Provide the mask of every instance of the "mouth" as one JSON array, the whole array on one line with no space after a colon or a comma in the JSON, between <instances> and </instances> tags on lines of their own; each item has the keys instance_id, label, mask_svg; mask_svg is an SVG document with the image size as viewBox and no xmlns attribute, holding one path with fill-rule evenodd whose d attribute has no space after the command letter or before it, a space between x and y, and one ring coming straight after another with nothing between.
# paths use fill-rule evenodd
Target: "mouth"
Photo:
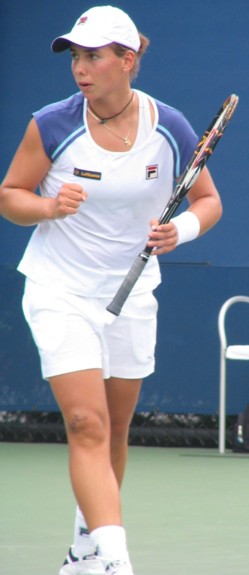
<instances>
[{"instance_id":1,"label":"mouth","mask_svg":"<svg viewBox=\"0 0 249 575\"><path fill-rule=\"evenodd\" d=\"M79 82L78 84L79 88L83 91L89 91L93 86L93 84L83 82Z\"/></svg>"}]
</instances>

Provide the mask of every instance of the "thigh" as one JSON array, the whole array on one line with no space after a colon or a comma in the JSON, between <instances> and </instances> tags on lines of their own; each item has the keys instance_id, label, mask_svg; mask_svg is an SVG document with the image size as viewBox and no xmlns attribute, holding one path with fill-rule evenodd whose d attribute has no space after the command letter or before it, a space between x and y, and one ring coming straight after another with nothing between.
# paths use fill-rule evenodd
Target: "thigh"
<instances>
[{"instance_id":1,"label":"thigh","mask_svg":"<svg viewBox=\"0 0 249 575\"><path fill-rule=\"evenodd\" d=\"M71 418L89 418L96 417L101 420L106 424L109 419L109 415L106 397L105 385L102 376L102 371L98 369L90 369L92 370L77 371L55 376L48 379L54 396L65 419L67 421Z\"/></svg>"},{"instance_id":2,"label":"thigh","mask_svg":"<svg viewBox=\"0 0 249 575\"><path fill-rule=\"evenodd\" d=\"M112 428L115 429L119 428L121 430L129 427L137 403L142 383L142 379L125 379L112 377L105 381L106 396L111 424Z\"/></svg>"}]
</instances>

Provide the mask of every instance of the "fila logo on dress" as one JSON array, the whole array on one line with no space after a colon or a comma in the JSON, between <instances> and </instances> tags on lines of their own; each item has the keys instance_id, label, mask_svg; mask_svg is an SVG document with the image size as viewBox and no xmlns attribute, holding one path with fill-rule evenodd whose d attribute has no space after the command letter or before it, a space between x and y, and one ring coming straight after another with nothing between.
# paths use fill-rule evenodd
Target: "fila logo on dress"
<instances>
[{"instance_id":1,"label":"fila logo on dress","mask_svg":"<svg viewBox=\"0 0 249 575\"><path fill-rule=\"evenodd\" d=\"M156 164L152 165L146 166L146 179L154 179L158 178L158 166L159 165Z\"/></svg>"}]
</instances>

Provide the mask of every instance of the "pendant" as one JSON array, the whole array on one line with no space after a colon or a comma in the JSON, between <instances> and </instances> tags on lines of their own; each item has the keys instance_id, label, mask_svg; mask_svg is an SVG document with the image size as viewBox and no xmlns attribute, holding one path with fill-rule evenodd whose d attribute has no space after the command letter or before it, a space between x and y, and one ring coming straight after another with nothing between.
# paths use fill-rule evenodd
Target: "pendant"
<instances>
[{"instance_id":1,"label":"pendant","mask_svg":"<svg viewBox=\"0 0 249 575\"><path fill-rule=\"evenodd\" d=\"M127 136L125 139L124 137L124 143L126 146L130 146L131 144L130 140L129 140Z\"/></svg>"}]
</instances>

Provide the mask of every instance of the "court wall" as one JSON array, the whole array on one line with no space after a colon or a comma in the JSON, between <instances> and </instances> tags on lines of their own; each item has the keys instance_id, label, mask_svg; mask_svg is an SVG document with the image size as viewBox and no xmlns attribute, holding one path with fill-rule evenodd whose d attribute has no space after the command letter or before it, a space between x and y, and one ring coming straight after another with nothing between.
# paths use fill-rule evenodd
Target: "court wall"
<instances>
[{"instance_id":1,"label":"court wall","mask_svg":"<svg viewBox=\"0 0 249 575\"><path fill-rule=\"evenodd\" d=\"M179 247L176 252L160 259L163 283L157 291L160 313L159 319L156 373L146 381L138 406L139 411L159 411L183 413L216 413L218 408L219 346L217 327L218 310L226 298L239 293L248 294L249 281L248 264L248 189L247 166L248 140L248 47L249 3L245 0L207 0L167 0L141 1L115 1L115 5L128 11L139 27L151 40L148 52L144 58L140 74L134 86L182 110L200 136L225 98L231 93L238 93L240 97L239 107L214 155L210 160L209 167L222 197L224 212L221 222L208 234L192 243ZM1 115L0 148L1 152L0 175L2 179L33 111L50 102L65 98L76 90L70 71L69 54L54 55L50 49L50 43L55 36L67 31L81 12L92 5L87 2L58 0L40 2L27 0L0 0L0 24L2 55L0 62L1 76L0 106ZM23 279L16 271L16 266L32 232L32 228L20 228L0 219L0 410L55 410L55 405L47 384L41 378L37 354L20 309ZM247 364L230 366L229 377L228 406L230 413L236 413L249 401ZM237 327L246 341L248 329L241 327L245 316L241 312Z\"/></svg>"}]
</instances>

